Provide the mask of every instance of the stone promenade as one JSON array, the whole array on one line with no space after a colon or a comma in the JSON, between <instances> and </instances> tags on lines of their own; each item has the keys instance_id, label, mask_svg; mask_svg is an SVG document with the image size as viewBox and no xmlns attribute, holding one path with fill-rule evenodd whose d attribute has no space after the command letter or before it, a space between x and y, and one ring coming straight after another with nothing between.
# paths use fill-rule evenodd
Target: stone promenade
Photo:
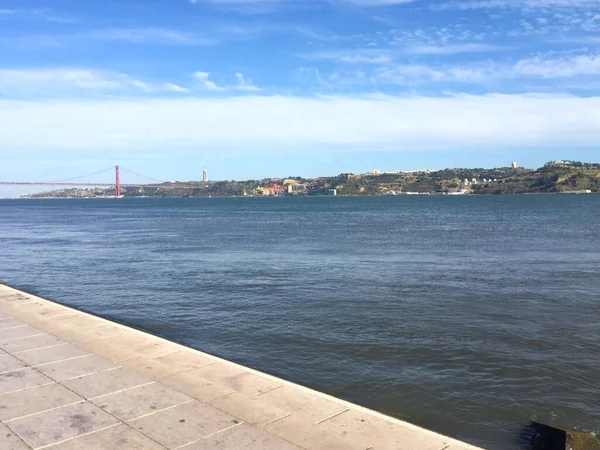
<instances>
[{"instance_id":1,"label":"stone promenade","mask_svg":"<svg viewBox=\"0 0 600 450\"><path fill-rule=\"evenodd\" d=\"M0 450L50 449L55 450L273 449L280 450L305 449L322 449L467 450L475 447L289 382L118 324L0 285Z\"/></svg>"}]
</instances>

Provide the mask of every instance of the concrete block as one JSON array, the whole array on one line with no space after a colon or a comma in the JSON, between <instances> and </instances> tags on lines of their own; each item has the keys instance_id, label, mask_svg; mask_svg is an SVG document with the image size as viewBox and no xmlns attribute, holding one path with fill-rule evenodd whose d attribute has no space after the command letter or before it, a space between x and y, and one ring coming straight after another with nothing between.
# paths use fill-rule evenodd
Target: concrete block
<instances>
[{"instance_id":1,"label":"concrete block","mask_svg":"<svg viewBox=\"0 0 600 450\"><path fill-rule=\"evenodd\" d=\"M302 448L264 431L252 426L245 424L241 424L212 435L181 448L181 450L262 450L270 449L287 450L302 450Z\"/></svg>"},{"instance_id":2,"label":"concrete block","mask_svg":"<svg viewBox=\"0 0 600 450\"><path fill-rule=\"evenodd\" d=\"M209 381L197 373L199 369L195 369L187 372L182 372L160 379L160 383L172 387L172 388L185 393L197 399L205 402L209 402L215 399L231 393L235 391L230 387Z\"/></svg>"},{"instance_id":3,"label":"concrete block","mask_svg":"<svg viewBox=\"0 0 600 450\"><path fill-rule=\"evenodd\" d=\"M14 354L20 359L31 366L36 366L41 364L45 364L88 355L90 353L75 345L71 344L66 344L64 345L59 345L43 349L30 350Z\"/></svg>"},{"instance_id":4,"label":"concrete block","mask_svg":"<svg viewBox=\"0 0 600 450\"><path fill-rule=\"evenodd\" d=\"M46 384L52 383L52 380L31 368L20 370L0 374L0 394L16 391Z\"/></svg>"},{"instance_id":5,"label":"concrete block","mask_svg":"<svg viewBox=\"0 0 600 450\"><path fill-rule=\"evenodd\" d=\"M123 342L122 336L114 336L109 338L97 340L83 340L78 343L79 346L89 352L97 355L114 362L118 362L140 356L140 355L129 347L126 347Z\"/></svg>"},{"instance_id":6,"label":"concrete block","mask_svg":"<svg viewBox=\"0 0 600 450\"><path fill-rule=\"evenodd\" d=\"M126 450L164 450L163 446L155 442L127 425L122 424L112 427L70 440L60 444L51 447L51 450L115 450L119 449Z\"/></svg>"},{"instance_id":7,"label":"concrete block","mask_svg":"<svg viewBox=\"0 0 600 450\"><path fill-rule=\"evenodd\" d=\"M48 347L60 344L65 344L66 342L50 334L42 334L34 336L17 339L13 339L7 342L0 342L0 348L10 353L14 353L29 350L31 350Z\"/></svg>"},{"instance_id":8,"label":"concrete block","mask_svg":"<svg viewBox=\"0 0 600 450\"><path fill-rule=\"evenodd\" d=\"M82 334L80 330L71 330L73 329L66 330L61 333L61 337L66 340L73 343L86 342L118 336L121 336L129 332L122 328L112 325L103 325L101 326L92 328Z\"/></svg>"},{"instance_id":9,"label":"concrete block","mask_svg":"<svg viewBox=\"0 0 600 450\"><path fill-rule=\"evenodd\" d=\"M171 353L166 355L153 358L142 356L126 360L119 362L122 366L127 367L139 373L155 379L161 378L172 375L176 373L187 371L197 368L203 367L215 363L211 359L196 355L190 352L180 352Z\"/></svg>"},{"instance_id":10,"label":"concrete block","mask_svg":"<svg viewBox=\"0 0 600 450\"><path fill-rule=\"evenodd\" d=\"M170 449L185 445L201 438L225 429L237 424L239 420L215 408L197 401L189 403L165 410L130 422L131 426Z\"/></svg>"},{"instance_id":11,"label":"concrete block","mask_svg":"<svg viewBox=\"0 0 600 450\"><path fill-rule=\"evenodd\" d=\"M249 396L255 395L272 390L284 384L279 380L274 380L248 371L243 368L224 363L217 363L195 370L194 373L197 377L211 383L220 385L235 391L243 393Z\"/></svg>"},{"instance_id":12,"label":"concrete block","mask_svg":"<svg viewBox=\"0 0 600 450\"><path fill-rule=\"evenodd\" d=\"M278 407L268 402L261 401L260 397L250 397L244 394L238 392L234 392L225 396L216 399L209 402L211 405L236 417L248 423L259 426L269 423L287 416L291 414L294 410Z\"/></svg>"},{"instance_id":13,"label":"concrete block","mask_svg":"<svg viewBox=\"0 0 600 450\"><path fill-rule=\"evenodd\" d=\"M155 383L133 388L93 399L91 401L98 406L125 421L131 420L153 412L184 403L193 400L188 396L162 385Z\"/></svg>"},{"instance_id":14,"label":"concrete block","mask_svg":"<svg viewBox=\"0 0 600 450\"><path fill-rule=\"evenodd\" d=\"M31 450L31 447L28 445L26 443L4 424L0 424L0 449L5 450Z\"/></svg>"},{"instance_id":15,"label":"concrete block","mask_svg":"<svg viewBox=\"0 0 600 450\"><path fill-rule=\"evenodd\" d=\"M26 365L17 359L12 356L7 354L2 354L4 355L0 355L0 374L17 370L27 367Z\"/></svg>"},{"instance_id":16,"label":"concrete block","mask_svg":"<svg viewBox=\"0 0 600 450\"><path fill-rule=\"evenodd\" d=\"M14 419L28 415L33 414L74 403L84 401L81 397L57 383L53 383L24 390L5 394L0 397L0 420L5 421Z\"/></svg>"},{"instance_id":17,"label":"concrete block","mask_svg":"<svg viewBox=\"0 0 600 450\"><path fill-rule=\"evenodd\" d=\"M119 421L89 402L85 402L60 408L15 420L10 422L10 427L27 443L35 448L46 446L111 426L119 423Z\"/></svg>"},{"instance_id":18,"label":"concrete block","mask_svg":"<svg viewBox=\"0 0 600 450\"><path fill-rule=\"evenodd\" d=\"M128 389L150 383L151 380L127 369L119 368L93 374L63 381L62 384L85 398L90 399Z\"/></svg>"},{"instance_id":19,"label":"concrete block","mask_svg":"<svg viewBox=\"0 0 600 450\"><path fill-rule=\"evenodd\" d=\"M94 355L89 355L83 357L55 363L46 364L37 368L40 372L57 381L62 381L95 373L118 367L117 365L107 360Z\"/></svg>"},{"instance_id":20,"label":"concrete block","mask_svg":"<svg viewBox=\"0 0 600 450\"><path fill-rule=\"evenodd\" d=\"M363 448L371 447L384 450L410 450L414 449L427 450L439 450L451 444L451 440L442 436L422 430L417 431L415 426L381 418L369 413L358 410L351 410L317 424L319 428L331 435L337 435L354 443Z\"/></svg>"}]
</instances>

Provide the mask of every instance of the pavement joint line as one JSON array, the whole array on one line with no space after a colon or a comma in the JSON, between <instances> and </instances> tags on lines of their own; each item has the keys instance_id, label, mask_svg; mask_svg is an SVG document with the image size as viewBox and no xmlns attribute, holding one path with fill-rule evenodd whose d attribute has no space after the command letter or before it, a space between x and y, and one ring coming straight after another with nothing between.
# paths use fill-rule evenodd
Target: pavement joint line
<instances>
[{"instance_id":1,"label":"pavement joint line","mask_svg":"<svg viewBox=\"0 0 600 450\"><path fill-rule=\"evenodd\" d=\"M263 395L274 391L284 387L283 383L282 385L278 386L268 390L261 392L258 393L251 396L249 397L252 398L256 398Z\"/></svg>"},{"instance_id":2,"label":"pavement joint line","mask_svg":"<svg viewBox=\"0 0 600 450\"><path fill-rule=\"evenodd\" d=\"M119 369L124 367L122 366L118 366L116 367L112 367L107 369L92 373L81 375L74 377L69 378L62 381L65 381L82 378L86 377L100 373L108 372L114 370Z\"/></svg>"},{"instance_id":3,"label":"pavement joint line","mask_svg":"<svg viewBox=\"0 0 600 450\"><path fill-rule=\"evenodd\" d=\"M89 401L100 399L100 398L119 393L127 391L133 389L141 387L150 385L156 383L156 381L151 381L149 382L134 386L108 393L93 397L88 398Z\"/></svg>"},{"instance_id":4,"label":"pavement joint line","mask_svg":"<svg viewBox=\"0 0 600 450\"><path fill-rule=\"evenodd\" d=\"M64 343L60 343L62 344L55 344L47 346L33 348L33 349L24 350L19 352L16 352L13 354L17 354L29 351L39 350L44 349L52 348L58 346L66 344ZM66 342L67 345L69 343L67 342ZM57 339L59 339L58 337Z\"/></svg>"},{"instance_id":5,"label":"pavement joint line","mask_svg":"<svg viewBox=\"0 0 600 450\"><path fill-rule=\"evenodd\" d=\"M73 437L60 441L54 443L39 447L37 447L33 450L39 450L48 448L70 441L89 435L105 430L121 425L121 423L117 423L86 433Z\"/></svg>"},{"instance_id":6,"label":"pavement joint line","mask_svg":"<svg viewBox=\"0 0 600 450\"><path fill-rule=\"evenodd\" d=\"M32 349L24 350L12 353L14 355L16 355L29 352L47 348L51 348L55 347L62 346L69 344L68 342L61 342L63 343L56 344L49 346ZM39 335L34 335L37 336L46 334L48 333L43 333ZM33 336L27 336L30 337L35 337ZM24 338L19 338L22 339Z\"/></svg>"},{"instance_id":7,"label":"pavement joint line","mask_svg":"<svg viewBox=\"0 0 600 450\"><path fill-rule=\"evenodd\" d=\"M53 380L50 379L51 381L47 383L42 384L33 386L31 386L24 388L18 389L11 391L0 393L0 397L4 395L13 393L17 392L21 392L26 390L44 386L57 383Z\"/></svg>"},{"instance_id":8,"label":"pavement joint line","mask_svg":"<svg viewBox=\"0 0 600 450\"><path fill-rule=\"evenodd\" d=\"M257 427L260 429L264 429L263 428L276 422L280 420L282 420L293 415L293 413L289 413L281 417L274 419L263 424Z\"/></svg>"},{"instance_id":9,"label":"pavement joint line","mask_svg":"<svg viewBox=\"0 0 600 450\"><path fill-rule=\"evenodd\" d=\"M77 379L93 375L109 371L114 369L116 368L111 368L107 369L99 370L98 371L86 373L85 374L63 379L59 382L67 381L75 379ZM87 356L96 356L91 354Z\"/></svg>"},{"instance_id":10,"label":"pavement joint line","mask_svg":"<svg viewBox=\"0 0 600 450\"><path fill-rule=\"evenodd\" d=\"M196 401L196 399L192 398L191 399L181 403L174 405L158 410L153 411L151 412L125 421L125 423L130 423L142 418L157 414L157 413L172 409L192 402Z\"/></svg>"},{"instance_id":11,"label":"pavement joint line","mask_svg":"<svg viewBox=\"0 0 600 450\"><path fill-rule=\"evenodd\" d=\"M45 413L56 410L61 408L75 405L85 403L85 399L82 398L81 400L57 407L51 408L41 411L39 411L35 413L28 414L10 419L4 420L5 423L13 422L14 421L33 416L40 414Z\"/></svg>"},{"instance_id":12,"label":"pavement joint line","mask_svg":"<svg viewBox=\"0 0 600 450\"><path fill-rule=\"evenodd\" d=\"M3 344L7 342L10 342L27 338L40 336L48 333L38 333L40 334L36 334L9 339L2 341ZM15 352L15 354L17 353L21 353L19 352ZM4 331L2 330L0 330L0 331Z\"/></svg>"},{"instance_id":13,"label":"pavement joint line","mask_svg":"<svg viewBox=\"0 0 600 450\"><path fill-rule=\"evenodd\" d=\"M21 371L26 369L29 368L28 365L27 367L23 367L15 369L2 372L0 372L0 375L2 375L13 372ZM2 356L4 356L3 354Z\"/></svg>"},{"instance_id":14,"label":"pavement joint line","mask_svg":"<svg viewBox=\"0 0 600 450\"><path fill-rule=\"evenodd\" d=\"M28 326L28 324L24 324L22 325L21 325L0 329L0 331L9 330L13 329L20 328Z\"/></svg>"},{"instance_id":15,"label":"pavement joint line","mask_svg":"<svg viewBox=\"0 0 600 450\"><path fill-rule=\"evenodd\" d=\"M340 415L350 410L350 408L347 408L343 410L316 422L315 421L315 425L318 425L324 422Z\"/></svg>"},{"instance_id":16,"label":"pavement joint line","mask_svg":"<svg viewBox=\"0 0 600 450\"><path fill-rule=\"evenodd\" d=\"M70 358L63 359L61 360L44 363L31 366L33 368L43 367L44 366L57 363L70 361L72 360L84 358L93 355L91 354L85 354L87 355L83 355Z\"/></svg>"},{"instance_id":17,"label":"pavement joint line","mask_svg":"<svg viewBox=\"0 0 600 450\"><path fill-rule=\"evenodd\" d=\"M185 447L189 446L202 440L206 439L215 435L226 431L244 424L247 422L241 421L237 421L239 422L232 425L218 431L214 432L195 440L174 448L173 450L185 449Z\"/></svg>"}]
</instances>

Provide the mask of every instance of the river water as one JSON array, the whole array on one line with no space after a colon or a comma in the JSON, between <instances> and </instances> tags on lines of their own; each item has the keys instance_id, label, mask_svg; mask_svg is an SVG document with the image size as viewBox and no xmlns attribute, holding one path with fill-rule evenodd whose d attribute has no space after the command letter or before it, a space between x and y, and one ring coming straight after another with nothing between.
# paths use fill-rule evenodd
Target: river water
<instances>
[{"instance_id":1,"label":"river water","mask_svg":"<svg viewBox=\"0 0 600 450\"><path fill-rule=\"evenodd\" d=\"M12 285L322 391L491 449L524 448L521 429L532 418L557 425L598 431L600 423L600 195L405 197L367 197L44 200L0 200L0 277Z\"/></svg>"}]
</instances>

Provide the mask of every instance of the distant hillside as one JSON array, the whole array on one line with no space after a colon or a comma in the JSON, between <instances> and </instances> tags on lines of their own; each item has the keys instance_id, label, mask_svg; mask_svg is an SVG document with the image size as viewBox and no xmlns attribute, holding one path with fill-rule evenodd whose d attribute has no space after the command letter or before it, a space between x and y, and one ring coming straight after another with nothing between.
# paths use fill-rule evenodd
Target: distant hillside
<instances>
[{"instance_id":1,"label":"distant hillside","mask_svg":"<svg viewBox=\"0 0 600 450\"><path fill-rule=\"evenodd\" d=\"M399 195L409 193L442 194L508 194L531 193L558 193L576 191L600 192L600 164L584 163L572 161L557 161L551 162L536 170L523 168L467 169L458 168L435 171L352 174L341 174L336 176L311 179L292 177L285 179L266 179L262 180L210 182L197 189L174 189L167 184L163 187L141 188L122 188L122 194L126 197L181 197L190 195L194 197L219 196L268 195L318 195L336 190L337 195ZM95 189L66 189L24 196L30 198L65 197L93 198L114 196L114 189Z\"/></svg>"}]
</instances>

